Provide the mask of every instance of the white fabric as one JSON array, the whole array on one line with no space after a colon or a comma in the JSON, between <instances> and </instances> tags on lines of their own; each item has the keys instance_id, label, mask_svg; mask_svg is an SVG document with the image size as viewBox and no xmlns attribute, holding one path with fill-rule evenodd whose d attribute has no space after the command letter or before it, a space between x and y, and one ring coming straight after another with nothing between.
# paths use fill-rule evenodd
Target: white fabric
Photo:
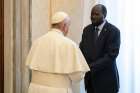
<instances>
[{"instance_id":1,"label":"white fabric","mask_svg":"<svg viewBox=\"0 0 140 93\"><path fill-rule=\"evenodd\" d=\"M85 74L84 72L77 72L69 74L69 78L70 78L72 82L77 83L79 82L84 78Z\"/></svg>"},{"instance_id":2,"label":"white fabric","mask_svg":"<svg viewBox=\"0 0 140 93\"><path fill-rule=\"evenodd\" d=\"M81 72L77 73L79 72L68 74L58 74L46 73L38 71L34 71L33 69L32 74L32 80L30 84L28 93L75 93L72 90L72 82L78 82L83 78L84 74L85 73L79 73Z\"/></svg>"},{"instance_id":3,"label":"white fabric","mask_svg":"<svg viewBox=\"0 0 140 93\"><path fill-rule=\"evenodd\" d=\"M69 15L64 12L56 12L52 17L51 24L54 24L62 22L64 19L68 17L68 16Z\"/></svg>"},{"instance_id":4,"label":"white fabric","mask_svg":"<svg viewBox=\"0 0 140 93\"><path fill-rule=\"evenodd\" d=\"M28 93L72 93L72 92L71 88L59 88L46 86L33 83L31 83L29 89Z\"/></svg>"},{"instance_id":5,"label":"white fabric","mask_svg":"<svg viewBox=\"0 0 140 93\"><path fill-rule=\"evenodd\" d=\"M76 44L71 40L64 36L60 30L56 29L52 29L52 31L50 31L46 34L34 42L29 54L27 58L27 65L28 65L30 69L36 70L44 72L55 73L66 73L81 72L85 72L89 71L89 68L80 50Z\"/></svg>"},{"instance_id":6,"label":"white fabric","mask_svg":"<svg viewBox=\"0 0 140 93\"><path fill-rule=\"evenodd\" d=\"M31 82L34 83L46 86L54 87L59 88L71 88L72 81L69 77L68 74L59 74L49 73L37 71L34 71L33 69L32 74L32 78Z\"/></svg>"},{"instance_id":7,"label":"white fabric","mask_svg":"<svg viewBox=\"0 0 140 93\"><path fill-rule=\"evenodd\" d=\"M40 38L35 41L32 46L28 56L27 59L26 64L32 71L32 79L30 84L28 93L73 93L72 90L72 83L75 82L79 82L83 79L86 72L89 71L89 68L80 50L76 44L71 40L64 36L62 32L60 30L56 29L53 29Z\"/></svg>"}]
</instances>

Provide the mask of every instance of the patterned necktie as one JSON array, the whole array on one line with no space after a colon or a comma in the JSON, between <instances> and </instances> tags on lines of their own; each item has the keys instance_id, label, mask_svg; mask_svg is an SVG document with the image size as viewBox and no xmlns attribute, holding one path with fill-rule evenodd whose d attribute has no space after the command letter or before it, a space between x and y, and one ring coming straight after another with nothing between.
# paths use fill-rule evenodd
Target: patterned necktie
<instances>
[{"instance_id":1,"label":"patterned necktie","mask_svg":"<svg viewBox=\"0 0 140 93\"><path fill-rule=\"evenodd\" d=\"M98 36L98 34L99 28L97 27L94 28L95 30L94 29L95 33L95 40L97 40Z\"/></svg>"}]
</instances>

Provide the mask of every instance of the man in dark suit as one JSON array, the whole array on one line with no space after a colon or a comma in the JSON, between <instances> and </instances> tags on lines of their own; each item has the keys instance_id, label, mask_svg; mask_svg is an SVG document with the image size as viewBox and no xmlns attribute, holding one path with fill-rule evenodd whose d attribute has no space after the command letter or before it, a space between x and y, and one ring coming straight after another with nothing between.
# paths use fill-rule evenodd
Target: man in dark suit
<instances>
[{"instance_id":1,"label":"man in dark suit","mask_svg":"<svg viewBox=\"0 0 140 93\"><path fill-rule=\"evenodd\" d=\"M120 32L118 28L111 24L106 21L108 20L105 20L107 12L106 8L105 6L101 4L96 4L92 9L91 14L91 18L92 24L90 24L84 28L83 34L82 36L82 40L80 43L80 48L86 59L88 64L90 67L91 71L87 72L85 78L85 86L87 93L117 93L119 90L119 77L117 68L116 63L116 59L119 53L120 43Z\"/></svg>"}]
</instances>

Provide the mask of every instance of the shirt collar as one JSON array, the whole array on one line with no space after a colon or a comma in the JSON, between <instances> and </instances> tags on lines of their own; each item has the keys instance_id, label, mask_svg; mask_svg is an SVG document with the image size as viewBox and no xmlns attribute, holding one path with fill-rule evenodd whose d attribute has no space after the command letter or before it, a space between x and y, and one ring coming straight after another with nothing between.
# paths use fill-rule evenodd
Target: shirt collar
<instances>
[{"instance_id":1,"label":"shirt collar","mask_svg":"<svg viewBox=\"0 0 140 93\"><path fill-rule=\"evenodd\" d=\"M100 25L98 27L100 31L102 30L106 22L106 20L104 20L104 22Z\"/></svg>"}]
</instances>

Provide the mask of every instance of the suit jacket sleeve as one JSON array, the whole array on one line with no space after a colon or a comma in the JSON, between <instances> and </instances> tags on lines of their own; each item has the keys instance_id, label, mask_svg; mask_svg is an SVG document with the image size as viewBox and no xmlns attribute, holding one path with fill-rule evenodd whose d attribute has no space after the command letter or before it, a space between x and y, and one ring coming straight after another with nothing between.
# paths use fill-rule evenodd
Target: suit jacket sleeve
<instances>
[{"instance_id":1,"label":"suit jacket sleeve","mask_svg":"<svg viewBox=\"0 0 140 93\"><path fill-rule=\"evenodd\" d=\"M86 29L84 29L83 32L82 37L82 41L80 43L79 47L82 53L86 60L88 64L89 65L87 57L88 54L85 48L84 48L87 43L86 41L88 34L87 36Z\"/></svg>"}]
</instances>

